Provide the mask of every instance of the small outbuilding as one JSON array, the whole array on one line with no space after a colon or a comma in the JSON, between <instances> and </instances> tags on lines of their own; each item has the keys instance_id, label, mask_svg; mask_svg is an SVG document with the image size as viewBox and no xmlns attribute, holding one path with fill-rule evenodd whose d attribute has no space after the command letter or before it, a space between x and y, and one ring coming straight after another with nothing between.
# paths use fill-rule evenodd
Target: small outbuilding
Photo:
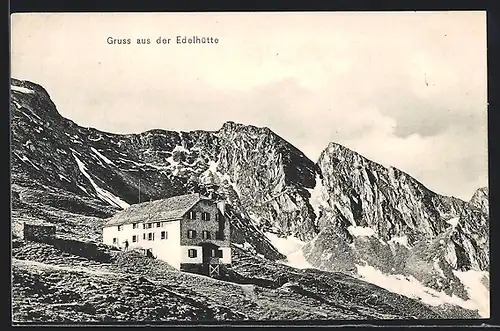
<instances>
[{"instance_id":1,"label":"small outbuilding","mask_svg":"<svg viewBox=\"0 0 500 331\"><path fill-rule=\"evenodd\" d=\"M44 241L56 238L56 229L55 225L45 223L41 222L29 222L31 223L26 222L22 222L13 229L16 235L21 238L25 240L34 241Z\"/></svg>"}]
</instances>

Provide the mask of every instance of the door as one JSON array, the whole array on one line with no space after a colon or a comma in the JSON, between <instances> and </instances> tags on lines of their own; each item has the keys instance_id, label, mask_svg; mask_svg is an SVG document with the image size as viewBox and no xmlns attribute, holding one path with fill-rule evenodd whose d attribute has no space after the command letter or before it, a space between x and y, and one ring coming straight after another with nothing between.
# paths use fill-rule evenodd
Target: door
<instances>
[{"instance_id":1,"label":"door","mask_svg":"<svg viewBox=\"0 0 500 331\"><path fill-rule=\"evenodd\" d=\"M219 246L216 245L212 243L203 243L199 245L203 246L202 247L202 263L204 263L219 264L219 260L218 256Z\"/></svg>"},{"instance_id":2,"label":"door","mask_svg":"<svg viewBox=\"0 0 500 331\"><path fill-rule=\"evenodd\" d=\"M218 264L210 264L209 267L209 276L212 277L218 277L220 274L220 265Z\"/></svg>"}]
</instances>

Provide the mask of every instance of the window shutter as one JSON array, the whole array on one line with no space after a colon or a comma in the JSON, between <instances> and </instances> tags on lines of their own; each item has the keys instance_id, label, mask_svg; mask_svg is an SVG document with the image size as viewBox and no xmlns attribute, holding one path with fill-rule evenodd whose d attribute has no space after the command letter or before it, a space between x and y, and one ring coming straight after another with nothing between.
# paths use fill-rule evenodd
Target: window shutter
<instances>
[{"instance_id":1,"label":"window shutter","mask_svg":"<svg viewBox=\"0 0 500 331\"><path fill-rule=\"evenodd\" d=\"M189 249L188 252L188 256L191 258L196 258L197 256L197 251L194 249Z\"/></svg>"}]
</instances>

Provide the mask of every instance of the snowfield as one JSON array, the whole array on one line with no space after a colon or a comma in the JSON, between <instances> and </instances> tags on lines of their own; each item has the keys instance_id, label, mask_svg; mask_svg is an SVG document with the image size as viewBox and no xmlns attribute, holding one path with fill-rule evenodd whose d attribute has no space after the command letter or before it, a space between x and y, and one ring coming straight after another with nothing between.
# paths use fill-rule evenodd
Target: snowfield
<instances>
[{"instance_id":1,"label":"snowfield","mask_svg":"<svg viewBox=\"0 0 500 331\"><path fill-rule=\"evenodd\" d=\"M362 236L370 237L371 236L375 235L375 234L374 230L368 227L354 226L350 226L347 228L350 234L357 237Z\"/></svg>"},{"instance_id":2,"label":"snowfield","mask_svg":"<svg viewBox=\"0 0 500 331\"><path fill-rule=\"evenodd\" d=\"M305 258L302 251L302 248L306 243L297 238L293 236L289 236L285 238L282 238L275 234L274 233L266 232L265 235L270 241L271 243L279 252L287 257L286 260L280 262L286 265L299 269L305 269L314 268Z\"/></svg>"},{"instance_id":3,"label":"snowfield","mask_svg":"<svg viewBox=\"0 0 500 331\"><path fill-rule=\"evenodd\" d=\"M467 288L470 299L466 301L456 296L449 296L444 293L424 286L412 276L396 275L386 275L379 270L367 265L356 265L360 278L395 293L403 295L407 297L419 300L432 306L438 306L446 303L459 306L466 309L473 310L477 310L481 317L487 318L490 316L489 307L489 298L488 291L485 286L481 283L481 278L487 273L470 271L466 272L454 272L457 276Z\"/></svg>"},{"instance_id":4,"label":"snowfield","mask_svg":"<svg viewBox=\"0 0 500 331\"><path fill-rule=\"evenodd\" d=\"M87 172L86 168L82 161L73 153L74 158L77 163L78 167L81 172L89 181L96 191L96 192L100 199L123 209L128 208L130 205L118 197L117 197L108 191L99 187L93 180Z\"/></svg>"},{"instance_id":5,"label":"snowfield","mask_svg":"<svg viewBox=\"0 0 500 331\"><path fill-rule=\"evenodd\" d=\"M33 94L36 92L32 90L27 88L13 85L12 85L10 86L12 91L15 91L27 94Z\"/></svg>"}]
</instances>

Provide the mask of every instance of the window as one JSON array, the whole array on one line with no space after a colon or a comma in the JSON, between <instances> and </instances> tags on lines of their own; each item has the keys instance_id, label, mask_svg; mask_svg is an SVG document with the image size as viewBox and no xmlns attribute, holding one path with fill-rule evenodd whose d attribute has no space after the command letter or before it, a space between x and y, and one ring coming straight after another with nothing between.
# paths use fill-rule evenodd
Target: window
<instances>
[{"instance_id":1,"label":"window","mask_svg":"<svg viewBox=\"0 0 500 331\"><path fill-rule=\"evenodd\" d=\"M220 249L219 248L216 252L216 257L221 258L223 257L223 251Z\"/></svg>"},{"instance_id":2,"label":"window","mask_svg":"<svg viewBox=\"0 0 500 331\"><path fill-rule=\"evenodd\" d=\"M146 229L146 224L144 222L143 227L143 229Z\"/></svg>"},{"instance_id":3,"label":"window","mask_svg":"<svg viewBox=\"0 0 500 331\"><path fill-rule=\"evenodd\" d=\"M148 223L147 226L148 230L150 228L152 228L152 223Z\"/></svg>"},{"instance_id":4,"label":"window","mask_svg":"<svg viewBox=\"0 0 500 331\"><path fill-rule=\"evenodd\" d=\"M191 239L195 238L196 236L196 231L194 230L188 230L187 235L188 238Z\"/></svg>"},{"instance_id":5,"label":"window","mask_svg":"<svg viewBox=\"0 0 500 331\"><path fill-rule=\"evenodd\" d=\"M168 237L167 231L162 231L161 234L161 239L167 239Z\"/></svg>"},{"instance_id":6,"label":"window","mask_svg":"<svg viewBox=\"0 0 500 331\"><path fill-rule=\"evenodd\" d=\"M196 212L194 211L190 211L188 214L188 218L192 220L196 219Z\"/></svg>"},{"instance_id":7,"label":"window","mask_svg":"<svg viewBox=\"0 0 500 331\"><path fill-rule=\"evenodd\" d=\"M157 228L161 226L161 222L157 222L156 225Z\"/></svg>"},{"instance_id":8,"label":"window","mask_svg":"<svg viewBox=\"0 0 500 331\"><path fill-rule=\"evenodd\" d=\"M216 257L216 249L211 249L210 252L210 257Z\"/></svg>"},{"instance_id":9,"label":"window","mask_svg":"<svg viewBox=\"0 0 500 331\"><path fill-rule=\"evenodd\" d=\"M189 249L188 252L188 256L191 258L196 258L197 256L197 250L195 249Z\"/></svg>"},{"instance_id":10,"label":"window","mask_svg":"<svg viewBox=\"0 0 500 331\"><path fill-rule=\"evenodd\" d=\"M215 234L215 239L220 240L222 240L221 232L220 231L216 231Z\"/></svg>"},{"instance_id":11,"label":"window","mask_svg":"<svg viewBox=\"0 0 500 331\"><path fill-rule=\"evenodd\" d=\"M113 244L117 244L117 238L113 238Z\"/></svg>"},{"instance_id":12,"label":"window","mask_svg":"<svg viewBox=\"0 0 500 331\"><path fill-rule=\"evenodd\" d=\"M146 240L146 233L143 233L143 240Z\"/></svg>"},{"instance_id":13,"label":"window","mask_svg":"<svg viewBox=\"0 0 500 331\"><path fill-rule=\"evenodd\" d=\"M202 231L202 238L205 239L210 239L210 232L208 231Z\"/></svg>"},{"instance_id":14,"label":"window","mask_svg":"<svg viewBox=\"0 0 500 331\"><path fill-rule=\"evenodd\" d=\"M154 233L150 233L152 232L148 233L148 239L149 241L153 241L154 239Z\"/></svg>"},{"instance_id":15,"label":"window","mask_svg":"<svg viewBox=\"0 0 500 331\"><path fill-rule=\"evenodd\" d=\"M118 225L118 231L120 231L124 228L123 227L122 225Z\"/></svg>"},{"instance_id":16,"label":"window","mask_svg":"<svg viewBox=\"0 0 500 331\"><path fill-rule=\"evenodd\" d=\"M133 229L135 229L139 226L138 225L137 223L133 223L132 225Z\"/></svg>"},{"instance_id":17,"label":"window","mask_svg":"<svg viewBox=\"0 0 500 331\"><path fill-rule=\"evenodd\" d=\"M203 212L202 215L202 220L205 221L209 221L210 219L210 214L206 212Z\"/></svg>"},{"instance_id":18,"label":"window","mask_svg":"<svg viewBox=\"0 0 500 331\"><path fill-rule=\"evenodd\" d=\"M138 242L138 236L137 235L133 235L132 238L132 242Z\"/></svg>"},{"instance_id":19,"label":"window","mask_svg":"<svg viewBox=\"0 0 500 331\"><path fill-rule=\"evenodd\" d=\"M220 221L221 219L221 215L218 213L216 213L215 218L216 221Z\"/></svg>"}]
</instances>

